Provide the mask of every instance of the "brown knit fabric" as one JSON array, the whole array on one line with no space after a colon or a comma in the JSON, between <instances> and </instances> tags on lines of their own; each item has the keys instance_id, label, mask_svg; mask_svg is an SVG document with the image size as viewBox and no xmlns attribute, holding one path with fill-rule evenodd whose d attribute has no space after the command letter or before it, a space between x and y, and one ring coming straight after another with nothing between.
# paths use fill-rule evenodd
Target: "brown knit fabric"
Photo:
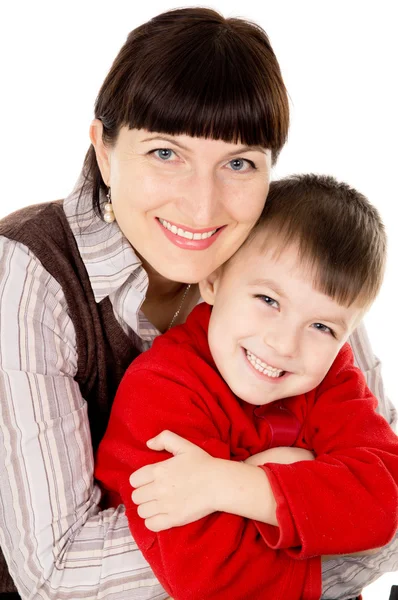
<instances>
[{"instance_id":1,"label":"brown knit fabric","mask_svg":"<svg viewBox=\"0 0 398 600\"><path fill-rule=\"evenodd\" d=\"M126 368L139 352L117 321L114 315L112 306L108 297L104 298L99 304L96 303L87 272L62 207L62 201L49 203L31 206L11 214L0 222L0 235L13 239L26 245L37 257L45 268L59 283L63 290L76 334L78 358L78 370L75 378L80 388L83 398L88 402L88 412L94 452L105 431L116 389ZM16 591L8 574L3 556L0 549L0 592Z\"/></svg>"}]
</instances>

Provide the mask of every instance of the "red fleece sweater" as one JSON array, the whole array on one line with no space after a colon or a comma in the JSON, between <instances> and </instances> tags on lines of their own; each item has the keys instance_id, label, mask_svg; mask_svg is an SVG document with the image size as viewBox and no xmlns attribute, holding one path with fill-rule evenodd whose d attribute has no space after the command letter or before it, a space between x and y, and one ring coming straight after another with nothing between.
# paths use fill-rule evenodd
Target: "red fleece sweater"
<instances>
[{"instance_id":1,"label":"red fleece sweater","mask_svg":"<svg viewBox=\"0 0 398 600\"><path fill-rule=\"evenodd\" d=\"M262 599L317 600L321 594L321 572L320 555L351 552L385 545L397 530L398 439L383 418L374 412L377 402L366 386L362 373L354 367L351 349L345 344L320 386L309 393L260 407L249 405L235 396L222 379L211 356L207 341L210 307L203 303L194 309L186 323L157 338L151 349L136 359L126 372L115 399L107 431L98 451L95 475L114 503L124 503L132 534L162 585L175 600L258 600ZM169 458L170 453L153 451L147 448L146 441L166 428L194 442L215 457L240 461L271 446L292 445L310 449L316 453L316 460L299 462L292 465L267 464L263 468L269 479L277 502L278 528L225 513L215 513L194 523L157 533L148 530L131 500L130 474L142 466Z\"/></svg>"}]
</instances>

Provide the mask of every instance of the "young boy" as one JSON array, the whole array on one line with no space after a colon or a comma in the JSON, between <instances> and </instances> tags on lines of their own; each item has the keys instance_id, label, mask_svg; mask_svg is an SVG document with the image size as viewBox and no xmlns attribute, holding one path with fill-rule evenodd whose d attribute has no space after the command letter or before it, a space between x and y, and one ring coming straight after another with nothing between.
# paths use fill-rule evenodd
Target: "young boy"
<instances>
[{"instance_id":1,"label":"young boy","mask_svg":"<svg viewBox=\"0 0 398 600\"><path fill-rule=\"evenodd\" d=\"M166 591L177 600L318 599L321 594L320 555L355 552L385 545L397 530L398 484L398 440L383 418L375 413L376 401L366 386L362 373L355 366L347 340L376 296L382 281L386 246L384 228L376 211L361 194L329 177L294 176L273 183L261 218L243 247L224 265L199 285L204 302L195 308L186 321L155 340L152 348L133 362L120 385L107 431L98 452L96 474L114 505L124 502L132 534ZM165 428L189 440L185 441L167 432L147 445L147 441ZM139 469L130 479L136 489L132 503L129 475ZM153 465L171 456L165 449L178 455L170 460Z\"/></svg>"}]
</instances>

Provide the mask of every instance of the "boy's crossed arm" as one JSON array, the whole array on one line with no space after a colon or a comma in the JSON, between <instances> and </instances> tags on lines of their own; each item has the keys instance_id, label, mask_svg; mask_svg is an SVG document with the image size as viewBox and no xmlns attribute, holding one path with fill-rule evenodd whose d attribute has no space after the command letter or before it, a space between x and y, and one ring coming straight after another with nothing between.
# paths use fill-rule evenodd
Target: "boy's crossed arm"
<instances>
[{"instance_id":1,"label":"boy's crossed arm","mask_svg":"<svg viewBox=\"0 0 398 600\"><path fill-rule=\"evenodd\" d=\"M159 531L192 522L217 511L229 513L276 525L276 504L267 478L261 470L236 461L214 458L202 449L189 441L169 431L165 431L148 442L148 447L154 450L164 450L176 456L161 463L146 466L135 472L130 478L131 485L136 488L132 495L133 502L139 505L138 514L145 519L145 526L153 531ZM247 494L247 490L256 490L256 494Z\"/></svg>"},{"instance_id":2,"label":"boy's crossed arm","mask_svg":"<svg viewBox=\"0 0 398 600\"><path fill-rule=\"evenodd\" d=\"M146 443L151 450L166 451L174 455L174 458L142 467L131 475L130 482L135 489L132 495L133 502L138 505L138 515L145 520L146 527L153 531L159 531L193 522L218 510L277 526L275 499L267 478L261 470L254 468L269 462L289 464L302 460L314 460L314 453L302 448L271 448L250 457L242 463L230 460L214 458L202 449L175 433L166 430Z\"/></svg>"},{"instance_id":3,"label":"boy's crossed arm","mask_svg":"<svg viewBox=\"0 0 398 600\"><path fill-rule=\"evenodd\" d=\"M245 471L250 477L242 477L243 470L237 462L214 458L200 448L175 433L166 430L147 442L149 448L159 451L165 450L174 455L174 459L168 459L160 463L144 466L131 475L130 482L135 489L132 495L133 502L138 505L138 513L145 521L146 527L154 532L187 524L218 510L215 506L222 506L224 511L267 523L271 520L274 514L275 500L269 485L264 488L264 477L253 477L254 473L252 469ZM306 460L314 460L314 454L307 449L294 447L275 447L255 454L244 461L245 465L262 466L267 463L290 464ZM368 555L376 553L379 549L372 549L353 553L349 555ZM265 511L267 493L269 495L272 511ZM238 489L243 491L243 497L236 493ZM322 560L330 560L330 556L323 556Z\"/></svg>"}]
</instances>

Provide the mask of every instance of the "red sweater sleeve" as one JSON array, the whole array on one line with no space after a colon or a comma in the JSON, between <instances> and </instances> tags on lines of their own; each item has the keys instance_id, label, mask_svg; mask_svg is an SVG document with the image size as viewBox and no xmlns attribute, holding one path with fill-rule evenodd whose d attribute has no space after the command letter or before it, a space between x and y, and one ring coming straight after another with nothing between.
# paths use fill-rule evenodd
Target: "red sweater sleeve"
<instances>
[{"instance_id":1,"label":"red sweater sleeve","mask_svg":"<svg viewBox=\"0 0 398 600\"><path fill-rule=\"evenodd\" d=\"M300 445L315 451L316 460L287 465L269 464L263 467L270 481L277 503L278 529L263 525L258 525L265 539L273 548L288 548L293 540L301 542L298 548L293 548L288 552L300 558L316 555L346 553L380 547L388 543L397 530L398 500L398 439L384 419L375 412L377 401L367 387L363 374L354 366L351 348L345 345L328 374L316 392L308 395L309 404L307 417Z\"/></svg>"},{"instance_id":2,"label":"red sweater sleeve","mask_svg":"<svg viewBox=\"0 0 398 600\"><path fill-rule=\"evenodd\" d=\"M321 591L321 576L320 559L296 560L284 551L269 549L253 521L225 513L215 513L191 524L156 533L149 531L137 513L137 508L131 501L130 473L142 466L171 457L167 452L155 452L147 448L145 442L165 429L169 429L199 445L212 455L222 458L230 458L229 444L221 439L218 424L214 421L210 410L198 396L182 384L148 370L134 368L134 363L122 381L115 399L108 428L97 455L96 476L107 490L119 495L125 506L130 528L134 538L162 585L175 600L259 600L265 597L274 599L306 600L319 599Z\"/></svg>"}]
</instances>

